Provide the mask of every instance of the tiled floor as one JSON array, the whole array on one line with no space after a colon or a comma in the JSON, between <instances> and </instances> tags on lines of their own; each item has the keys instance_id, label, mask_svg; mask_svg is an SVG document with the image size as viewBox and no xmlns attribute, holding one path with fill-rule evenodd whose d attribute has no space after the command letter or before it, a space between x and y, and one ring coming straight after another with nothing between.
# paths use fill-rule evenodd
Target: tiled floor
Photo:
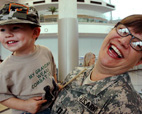
<instances>
[{"instance_id":1,"label":"tiled floor","mask_svg":"<svg viewBox=\"0 0 142 114\"><path fill-rule=\"evenodd\" d=\"M7 110L3 112L0 112L0 114L12 114L10 109Z\"/></svg>"},{"instance_id":2,"label":"tiled floor","mask_svg":"<svg viewBox=\"0 0 142 114\"><path fill-rule=\"evenodd\" d=\"M11 110L8 108L0 104L0 114L11 114Z\"/></svg>"}]
</instances>

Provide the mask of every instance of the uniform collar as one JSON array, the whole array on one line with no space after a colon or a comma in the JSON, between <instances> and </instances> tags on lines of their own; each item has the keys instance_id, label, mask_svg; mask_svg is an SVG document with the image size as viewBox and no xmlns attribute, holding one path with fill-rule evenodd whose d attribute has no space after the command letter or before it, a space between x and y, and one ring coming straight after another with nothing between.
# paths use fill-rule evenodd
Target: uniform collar
<instances>
[{"instance_id":1,"label":"uniform collar","mask_svg":"<svg viewBox=\"0 0 142 114\"><path fill-rule=\"evenodd\" d=\"M85 93L94 95L98 96L97 95L101 94L101 92L103 92L107 91L108 88L113 86L118 85L118 86L123 84L123 82L127 82L127 84L130 80L130 78L128 74L129 73L126 73L119 75L105 78L105 79L93 82L93 83L80 86L77 87L73 89L73 91L77 91L85 94ZM86 77L90 70L86 70L88 71L84 72L84 74Z\"/></svg>"}]
</instances>

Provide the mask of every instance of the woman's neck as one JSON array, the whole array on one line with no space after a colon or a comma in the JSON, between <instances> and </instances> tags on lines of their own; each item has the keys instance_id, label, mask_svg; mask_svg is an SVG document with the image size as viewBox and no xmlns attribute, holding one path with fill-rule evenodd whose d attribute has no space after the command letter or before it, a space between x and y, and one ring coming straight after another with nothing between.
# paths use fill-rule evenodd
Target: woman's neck
<instances>
[{"instance_id":1,"label":"woman's neck","mask_svg":"<svg viewBox=\"0 0 142 114\"><path fill-rule=\"evenodd\" d=\"M109 74L108 69L103 68L100 66L99 65L97 62L94 67L91 75L91 79L92 81L96 81L101 80L108 77L114 76L115 75L110 73Z\"/></svg>"}]
</instances>

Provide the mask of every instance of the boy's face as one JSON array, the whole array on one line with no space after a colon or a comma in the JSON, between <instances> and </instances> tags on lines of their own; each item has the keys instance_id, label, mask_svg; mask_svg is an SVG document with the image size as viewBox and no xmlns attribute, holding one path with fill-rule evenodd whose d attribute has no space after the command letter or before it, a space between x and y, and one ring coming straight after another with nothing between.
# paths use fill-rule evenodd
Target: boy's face
<instances>
[{"instance_id":1,"label":"boy's face","mask_svg":"<svg viewBox=\"0 0 142 114\"><path fill-rule=\"evenodd\" d=\"M35 38L39 36L37 35L39 35L35 29L37 28L31 29L31 27L27 24L12 24L10 25L6 25L0 26L0 41L4 47L10 51L18 53L26 52L30 51L33 47L34 46Z\"/></svg>"}]
</instances>

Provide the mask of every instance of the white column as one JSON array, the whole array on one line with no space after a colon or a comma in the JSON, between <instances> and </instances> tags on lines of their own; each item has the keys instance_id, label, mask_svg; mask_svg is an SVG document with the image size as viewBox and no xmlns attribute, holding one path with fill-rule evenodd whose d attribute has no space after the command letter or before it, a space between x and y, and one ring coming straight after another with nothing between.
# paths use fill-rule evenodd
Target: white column
<instances>
[{"instance_id":1,"label":"white column","mask_svg":"<svg viewBox=\"0 0 142 114\"><path fill-rule=\"evenodd\" d=\"M63 81L67 74L72 71L72 69L78 66L78 29L77 12L77 0L59 0L59 9L58 26L58 76L60 81Z\"/></svg>"},{"instance_id":2,"label":"white column","mask_svg":"<svg viewBox=\"0 0 142 114\"><path fill-rule=\"evenodd\" d=\"M0 41L0 58L2 58L2 52L1 54L2 48L1 47L2 45Z\"/></svg>"}]
</instances>

